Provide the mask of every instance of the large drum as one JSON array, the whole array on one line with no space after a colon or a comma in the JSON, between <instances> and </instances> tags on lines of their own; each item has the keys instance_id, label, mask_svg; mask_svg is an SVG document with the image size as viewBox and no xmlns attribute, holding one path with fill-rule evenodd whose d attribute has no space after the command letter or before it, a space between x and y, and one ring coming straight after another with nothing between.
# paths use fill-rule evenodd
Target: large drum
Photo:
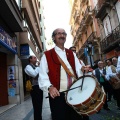
<instances>
[{"instance_id":1,"label":"large drum","mask_svg":"<svg viewBox=\"0 0 120 120\"><path fill-rule=\"evenodd\" d=\"M79 114L83 115L88 116L97 112L101 109L105 101L106 97L106 95L102 86L101 88L96 78L90 75L85 75L82 89L81 91L81 87L71 90L66 93L66 100L67 104L68 104ZM75 87L80 86L82 83L83 76L81 77L75 82L71 85L70 89L71 89Z\"/></svg>"}]
</instances>

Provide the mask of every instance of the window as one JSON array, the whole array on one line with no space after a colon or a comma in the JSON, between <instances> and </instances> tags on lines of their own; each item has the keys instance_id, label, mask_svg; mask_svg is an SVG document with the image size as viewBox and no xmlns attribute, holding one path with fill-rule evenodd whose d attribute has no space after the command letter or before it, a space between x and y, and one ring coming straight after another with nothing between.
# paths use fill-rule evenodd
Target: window
<instances>
[{"instance_id":1,"label":"window","mask_svg":"<svg viewBox=\"0 0 120 120\"><path fill-rule=\"evenodd\" d=\"M109 20L108 14L103 21L105 33L106 36L112 32L111 27L110 18Z\"/></svg>"},{"instance_id":2,"label":"window","mask_svg":"<svg viewBox=\"0 0 120 120\"><path fill-rule=\"evenodd\" d=\"M21 8L21 0L15 0L19 8L20 10Z\"/></svg>"},{"instance_id":3,"label":"window","mask_svg":"<svg viewBox=\"0 0 120 120\"><path fill-rule=\"evenodd\" d=\"M120 1L118 1L115 6L116 6L116 8L118 16L119 21L120 23Z\"/></svg>"}]
</instances>

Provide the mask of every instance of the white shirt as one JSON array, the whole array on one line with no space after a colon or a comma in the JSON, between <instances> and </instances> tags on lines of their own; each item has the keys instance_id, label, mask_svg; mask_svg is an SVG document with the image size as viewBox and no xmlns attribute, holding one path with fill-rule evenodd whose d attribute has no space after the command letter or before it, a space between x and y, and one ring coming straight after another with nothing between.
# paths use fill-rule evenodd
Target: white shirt
<instances>
[{"instance_id":1,"label":"white shirt","mask_svg":"<svg viewBox=\"0 0 120 120\"><path fill-rule=\"evenodd\" d=\"M109 68L108 66L106 73L107 71L107 80L110 80L110 77L116 76L116 73L113 73L110 65Z\"/></svg>"},{"instance_id":2,"label":"white shirt","mask_svg":"<svg viewBox=\"0 0 120 120\"><path fill-rule=\"evenodd\" d=\"M36 77L39 72L39 67L37 67L34 69L30 66L32 65L27 65L24 70L25 70L25 73L30 76L34 78Z\"/></svg>"},{"instance_id":3,"label":"white shirt","mask_svg":"<svg viewBox=\"0 0 120 120\"><path fill-rule=\"evenodd\" d=\"M117 73L120 73L120 56L118 56L117 68L116 69Z\"/></svg>"},{"instance_id":4,"label":"white shirt","mask_svg":"<svg viewBox=\"0 0 120 120\"><path fill-rule=\"evenodd\" d=\"M33 65L35 68L34 70L33 67L31 65L27 65L25 68L25 73L29 76L33 78L32 81L31 81L33 86L36 85L38 85L38 77L39 71L39 67L36 67Z\"/></svg>"},{"instance_id":5,"label":"white shirt","mask_svg":"<svg viewBox=\"0 0 120 120\"><path fill-rule=\"evenodd\" d=\"M40 89L42 89L44 91L48 91L48 88L51 84L48 74L49 71L48 66L48 65L45 54L44 54L41 59L40 69L39 74L38 82ZM55 51L64 62L69 69L71 69L71 67L67 59L66 53L64 48L64 50L63 50L56 46L54 47ZM80 64L78 58L77 58L75 53L73 53L75 60L75 66L76 72L79 78L81 76L81 72L80 74L81 68L82 66ZM60 80L62 77L63 76L60 76ZM62 66L61 69L62 70L63 70Z\"/></svg>"}]
</instances>

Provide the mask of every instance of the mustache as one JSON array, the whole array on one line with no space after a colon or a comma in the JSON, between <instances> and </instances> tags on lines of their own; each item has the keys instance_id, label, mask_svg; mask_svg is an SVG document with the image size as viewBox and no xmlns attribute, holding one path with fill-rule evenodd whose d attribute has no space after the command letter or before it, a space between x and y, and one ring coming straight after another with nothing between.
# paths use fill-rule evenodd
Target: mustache
<instances>
[{"instance_id":1,"label":"mustache","mask_svg":"<svg viewBox=\"0 0 120 120\"><path fill-rule=\"evenodd\" d=\"M63 37L58 38L64 40L66 38Z\"/></svg>"}]
</instances>

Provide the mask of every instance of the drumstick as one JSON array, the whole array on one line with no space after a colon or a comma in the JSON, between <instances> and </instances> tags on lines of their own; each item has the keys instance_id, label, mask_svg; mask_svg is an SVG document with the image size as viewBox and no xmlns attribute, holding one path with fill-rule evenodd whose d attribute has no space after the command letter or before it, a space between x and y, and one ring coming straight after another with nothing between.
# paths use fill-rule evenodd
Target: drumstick
<instances>
[{"instance_id":1,"label":"drumstick","mask_svg":"<svg viewBox=\"0 0 120 120\"><path fill-rule=\"evenodd\" d=\"M85 76L85 71L84 69L83 76L81 87L81 91L82 89Z\"/></svg>"},{"instance_id":2,"label":"drumstick","mask_svg":"<svg viewBox=\"0 0 120 120\"><path fill-rule=\"evenodd\" d=\"M60 92L61 93L68 92L68 91L81 87L81 85L73 88L71 88L70 89ZM49 96L48 96L45 98L49 98Z\"/></svg>"}]
</instances>

